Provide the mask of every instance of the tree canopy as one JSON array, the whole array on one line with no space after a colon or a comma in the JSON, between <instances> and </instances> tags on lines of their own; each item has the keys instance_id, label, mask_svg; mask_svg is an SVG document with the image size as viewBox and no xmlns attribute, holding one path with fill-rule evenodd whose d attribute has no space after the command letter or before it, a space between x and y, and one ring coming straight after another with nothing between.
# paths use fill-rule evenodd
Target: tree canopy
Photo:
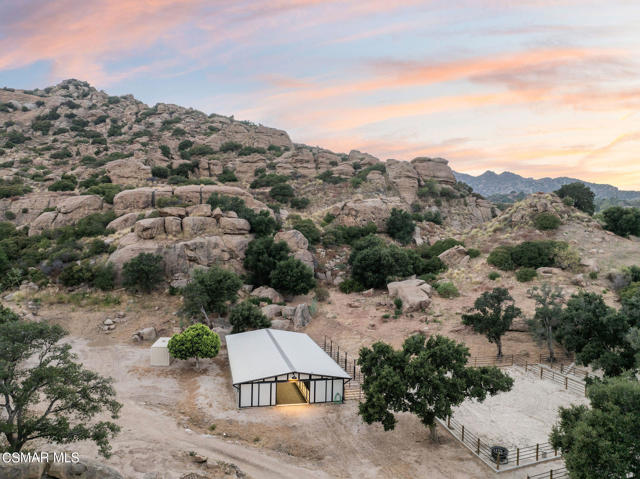
<instances>
[{"instance_id":1,"label":"tree canopy","mask_svg":"<svg viewBox=\"0 0 640 479\"><path fill-rule=\"evenodd\" d=\"M242 282L238 275L231 271L225 270L217 266L213 266L207 270L203 270L199 269L194 272L192 280L183 290L183 311L188 315L192 317L199 316L202 312L207 313L214 312L218 314L226 314L228 307L228 303L234 303L237 299L237 294L242 285Z\"/></svg>"},{"instance_id":2,"label":"tree canopy","mask_svg":"<svg viewBox=\"0 0 640 479\"><path fill-rule=\"evenodd\" d=\"M287 243L283 241L275 242L272 236L265 236L267 237L257 238L250 242L245 253L244 266L249 273L249 279L252 285L257 286L270 285L270 274L275 268L278 262L286 260L290 252Z\"/></svg>"},{"instance_id":3,"label":"tree canopy","mask_svg":"<svg viewBox=\"0 0 640 479\"><path fill-rule=\"evenodd\" d=\"M625 338L629 333L631 328L640 326L640 314L637 309L640 304L640 299L636 296L623 300L622 308L618 311L606 305L602 296L595 293L583 291L572 295L562 313L558 327L557 337L568 350L574 352L579 363L592 366L598 369L602 369L605 375L610 376L618 375L625 371L636 367L635 356L637 352Z\"/></svg>"},{"instance_id":4,"label":"tree canopy","mask_svg":"<svg viewBox=\"0 0 640 479\"><path fill-rule=\"evenodd\" d=\"M554 335L562 312L562 306L564 298L561 288L557 286L553 287L548 283L544 282L541 287L534 287L528 291L529 295L535 300L536 306L535 312L533 317L529 322L530 329L536 338L545 342L549 352L549 358L551 362L555 361L553 346Z\"/></svg>"},{"instance_id":5,"label":"tree canopy","mask_svg":"<svg viewBox=\"0 0 640 479\"><path fill-rule=\"evenodd\" d=\"M229 320L232 326L232 334L238 333L253 329L259 329L271 327L271 321L264 315L259 307L248 301L243 301L232 308L229 316Z\"/></svg>"},{"instance_id":6,"label":"tree canopy","mask_svg":"<svg viewBox=\"0 0 640 479\"><path fill-rule=\"evenodd\" d=\"M0 432L6 440L9 452L18 452L30 441L41 438L59 444L67 444L88 439L96 443L102 456L109 457L111 449L109 440L121 430L113 421L106 420L94 421L95 417L107 412L113 420L117 419L121 406L115 399L115 392L110 378L105 378L92 371L83 368L69 345L58 343L67 333L59 326L41 322L29 322L13 319L0 323L0 409L4 410L0 417Z\"/></svg>"},{"instance_id":7,"label":"tree canopy","mask_svg":"<svg viewBox=\"0 0 640 479\"><path fill-rule=\"evenodd\" d=\"M366 423L380 422L386 431L394 429L396 423L395 412L410 412L418 416L424 425L429 427L435 439L436 418L445 418L452 414L452 408L460 404L467 398L474 398L482 402L488 395L494 395L501 391L509 391L514 380L494 367L467 367L469 352L467 347L448 338L439 335L428 338L418 333L406 339L400 351L383 342L376 342L369 348L365 347L360 350L358 362L364 375L363 388L365 399L359 406L359 413Z\"/></svg>"},{"instance_id":8,"label":"tree canopy","mask_svg":"<svg viewBox=\"0 0 640 479\"><path fill-rule=\"evenodd\" d=\"M315 280L313 276L313 270L296 258L290 257L285 260L277 263L275 268L270 275L270 282L273 288L287 295L294 295L305 294L315 287Z\"/></svg>"},{"instance_id":9,"label":"tree canopy","mask_svg":"<svg viewBox=\"0 0 640 479\"><path fill-rule=\"evenodd\" d=\"M583 183L579 182L574 182L562 186L561 188L554 192L557 195L561 198L565 198L570 197L574 202L575 207L593 216L595 209L594 199L595 195L591 189Z\"/></svg>"},{"instance_id":10,"label":"tree canopy","mask_svg":"<svg viewBox=\"0 0 640 479\"><path fill-rule=\"evenodd\" d=\"M137 291L150 292L162 281L164 275L163 260L161 256L150 253L141 253L123 265L123 285L129 289Z\"/></svg>"},{"instance_id":11,"label":"tree canopy","mask_svg":"<svg viewBox=\"0 0 640 479\"><path fill-rule=\"evenodd\" d=\"M622 376L597 382L587 387L587 396L590 401L590 409L583 405L560 409L560 422L553 428L550 438L551 444L562 452L566 467L572 478L578 479L625 478L640 477L640 410L640 384L635 377Z\"/></svg>"},{"instance_id":12,"label":"tree canopy","mask_svg":"<svg viewBox=\"0 0 640 479\"><path fill-rule=\"evenodd\" d=\"M466 325L472 326L475 332L486 335L489 342L496 344L498 350L497 354L498 358L502 356L502 347L501 338L509 329L514 319L522 314L521 310L515 306L513 299L505 288L498 287L490 291L482 293L474 302L473 313L462 315L462 322Z\"/></svg>"},{"instance_id":13,"label":"tree canopy","mask_svg":"<svg viewBox=\"0 0 640 479\"><path fill-rule=\"evenodd\" d=\"M604 228L620 236L626 237L630 235L640 236L640 208L628 207L614 206L609 208L608 208L602 212L602 217L604 221Z\"/></svg>"},{"instance_id":14,"label":"tree canopy","mask_svg":"<svg viewBox=\"0 0 640 479\"><path fill-rule=\"evenodd\" d=\"M195 324L190 326L182 332L172 336L168 343L168 350L172 357L184 360L195 358L197 367L200 358L212 358L218 355L221 343L219 336L207 326L203 324Z\"/></svg>"},{"instance_id":15,"label":"tree canopy","mask_svg":"<svg viewBox=\"0 0 640 479\"><path fill-rule=\"evenodd\" d=\"M386 222L386 228L388 235L405 245L411 242L415 228L415 224L410 213L397 208L393 208Z\"/></svg>"}]
</instances>

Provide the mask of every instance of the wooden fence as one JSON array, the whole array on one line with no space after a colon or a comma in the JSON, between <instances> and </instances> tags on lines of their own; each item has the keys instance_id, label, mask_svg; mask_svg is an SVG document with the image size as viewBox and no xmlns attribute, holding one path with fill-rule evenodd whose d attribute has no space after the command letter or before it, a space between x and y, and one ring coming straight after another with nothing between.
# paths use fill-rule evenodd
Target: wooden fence
<instances>
[{"instance_id":1,"label":"wooden fence","mask_svg":"<svg viewBox=\"0 0 640 479\"><path fill-rule=\"evenodd\" d=\"M564 479L570 477L567 469L563 467L564 468L552 469L547 472L539 473L540 474L531 475L527 474L526 479Z\"/></svg>"},{"instance_id":2,"label":"wooden fence","mask_svg":"<svg viewBox=\"0 0 640 479\"><path fill-rule=\"evenodd\" d=\"M491 448L500 444L488 444L464 425L460 423L450 416L446 421L438 420L453 436L465 445L468 449L496 471L511 469L527 466L537 463L554 459L559 456L559 452L552 447L548 442L522 447L513 447L507 448L508 453L506 458L493 455Z\"/></svg>"},{"instance_id":3,"label":"wooden fence","mask_svg":"<svg viewBox=\"0 0 640 479\"><path fill-rule=\"evenodd\" d=\"M525 361L524 363L519 363L516 365L523 367L526 373L533 375L542 379L550 380L564 387L564 389L586 396L587 386L585 381L562 373L547 366L540 364L530 364Z\"/></svg>"}]
</instances>

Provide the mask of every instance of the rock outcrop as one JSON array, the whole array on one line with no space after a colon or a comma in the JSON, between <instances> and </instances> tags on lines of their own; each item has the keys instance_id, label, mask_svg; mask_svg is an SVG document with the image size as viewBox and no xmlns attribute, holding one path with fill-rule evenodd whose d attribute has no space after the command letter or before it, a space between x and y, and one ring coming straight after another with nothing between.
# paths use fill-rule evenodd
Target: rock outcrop
<instances>
[{"instance_id":1,"label":"rock outcrop","mask_svg":"<svg viewBox=\"0 0 640 479\"><path fill-rule=\"evenodd\" d=\"M367 199L357 198L335 205L328 211L335 216L335 222L345 226L364 226L371 221L376 224L378 231L383 232L386 228L386 221L393 208L407 209L407 205L401 198L395 197L387 198L369 198Z\"/></svg>"},{"instance_id":2,"label":"rock outcrop","mask_svg":"<svg viewBox=\"0 0 640 479\"><path fill-rule=\"evenodd\" d=\"M30 236L39 234L46 230L58 228L64 226L75 224L81 219L93 213L97 213L102 211L104 206L104 202L100 196L93 195L66 196L56 207L55 211L44 212L40 215L30 224L29 233Z\"/></svg>"},{"instance_id":3,"label":"rock outcrop","mask_svg":"<svg viewBox=\"0 0 640 479\"><path fill-rule=\"evenodd\" d=\"M432 287L427 283L420 279L411 279L407 280L389 283L387 286L390 298L400 298L402 301L402 307L403 311L408 312L424 310L430 306L431 302L430 296L432 292Z\"/></svg>"}]
</instances>

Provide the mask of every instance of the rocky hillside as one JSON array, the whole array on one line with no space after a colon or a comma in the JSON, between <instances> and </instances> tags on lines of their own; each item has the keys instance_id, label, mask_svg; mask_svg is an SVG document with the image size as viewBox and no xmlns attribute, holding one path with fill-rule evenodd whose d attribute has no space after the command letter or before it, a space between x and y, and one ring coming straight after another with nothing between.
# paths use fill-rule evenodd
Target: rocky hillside
<instances>
[{"instance_id":1,"label":"rocky hillside","mask_svg":"<svg viewBox=\"0 0 640 479\"><path fill-rule=\"evenodd\" d=\"M631 201L640 199L640 191L629 191L621 190L613 185L592 183L573 178L565 177L552 178L548 177L537 179L524 177L510 172L505 172L498 174L492 171L488 171L478 176L474 176L462 173L454 172L456 179L469 185L476 191L484 196L501 195L512 192L529 194L539 192L550 192L558 190L563 185L575 182L580 182L590 187L595 194L596 199L611 199Z\"/></svg>"},{"instance_id":2,"label":"rocky hillside","mask_svg":"<svg viewBox=\"0 0 640 479\"><path fill-rule=\"evenodd\" d=\"M457 181L446 159L416 158L412 161L382 160L358 151L340 153L293 143L285 131L168 104L146 105L131 96L111 96L81 81L67 80L55 86L31 91L3 88L0 97L0 218L39 243L28 246L20 239L21 253L9 252L29 266L37 264L39 258L60 261L58 268L75 260L91 256L86 243L71 245L65 235L82 238L100 236L108 247L109 260L118 270L122 264L143 251L163 255L166 275L178 284L183 284L192 268L221 262L241 271L244 252L255 231L253 223L272 218L287 229L296 221L311 220L311 227L363 227L372 223L380 234L385 232L387 219L394 208L411 212L415 223L414 243L419 244L469 229L491 219L496 213L493 205ZM318 273L318 261L299 243L291 250ZM41 247L40 237L56 238L59 248Z\"/></svg>"}]
</instances>

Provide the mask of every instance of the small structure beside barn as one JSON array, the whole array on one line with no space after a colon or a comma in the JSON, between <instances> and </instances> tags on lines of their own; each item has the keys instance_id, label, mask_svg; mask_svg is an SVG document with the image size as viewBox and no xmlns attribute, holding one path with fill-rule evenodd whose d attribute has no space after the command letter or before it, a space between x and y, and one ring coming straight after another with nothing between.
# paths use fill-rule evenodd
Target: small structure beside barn
<instances>
[{"instance_id":1,"label":"small structure beside barn","mask_svg":"<svg viewBox=\"0 0 640 479\"><path fill-rule=\"evenodd\" d=\"M226 336L226 341L233 385L237 393L238 404L240 408L249 407L336 402L342 403L344 395L344 385L352 378L306 334L272 329L262 329Z\"/></svg>"},{"instance_id":2,"label":"small structure beside barn","mask_svg":"<svg viewBox=\"0 0 640 479\"><path fill-rule=\"evenodd\" d=\"M171 337L160 337L155 342L150 349L150 362L151 366L169 366L171 360L168 348L168 343Z\"/></svg>"}]
</instances>

